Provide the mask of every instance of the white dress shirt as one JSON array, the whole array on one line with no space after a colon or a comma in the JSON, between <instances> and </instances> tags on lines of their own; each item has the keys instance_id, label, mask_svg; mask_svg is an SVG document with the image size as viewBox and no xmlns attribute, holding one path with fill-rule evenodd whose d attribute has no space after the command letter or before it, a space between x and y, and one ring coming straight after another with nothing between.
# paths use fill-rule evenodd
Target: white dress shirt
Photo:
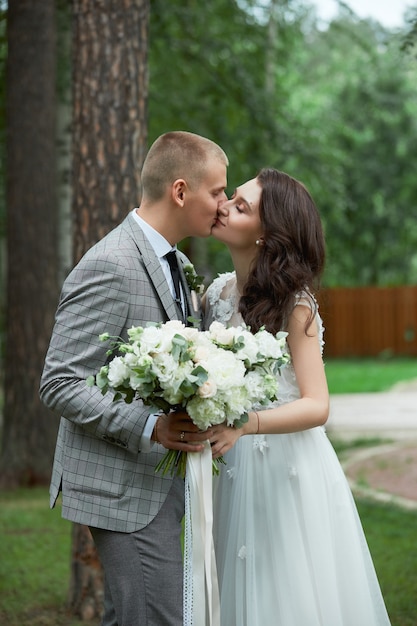
<instances>
[{"instance_id":1,"label":"white dress shirt","mask_svg":"<svg viewBox=\"0 0 417 626\"><path fill-rule=\"evenodd\" d=\"M175 298L175 290L169 265L165 255L172 250L176 250L176 246L172 247L170 243L157 231L138 215L135 208L132 212L132 216L139 225L148 240L160 262L170 288L174 300ZM144 428L141 439L140 452L150 452L154 444L151 438L159 413L154 414L150 414ZM184 295L181 287L181 293L182 303L184 306Z\"/></svg>"}]
</instances>

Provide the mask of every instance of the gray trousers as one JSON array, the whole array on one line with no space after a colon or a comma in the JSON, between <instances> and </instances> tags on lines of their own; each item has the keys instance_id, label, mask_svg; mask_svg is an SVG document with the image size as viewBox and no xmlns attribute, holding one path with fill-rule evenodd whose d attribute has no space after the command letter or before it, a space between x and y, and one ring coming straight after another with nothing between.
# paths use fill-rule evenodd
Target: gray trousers
<instances>
[{"instance_id":1,"label":"gray trousers","mask_svg":"<svg viewBox=\"0 0 417 626\"><path fill-rule=\"evenodd\" d=\"M103 626L183 626L183 565L181 543L181 522L184 512L184 480L175 478L166 500L157 515L146 528L130 533L122 533L90 527L105 573L105 589Z\"/></svg>"}]
</instances>

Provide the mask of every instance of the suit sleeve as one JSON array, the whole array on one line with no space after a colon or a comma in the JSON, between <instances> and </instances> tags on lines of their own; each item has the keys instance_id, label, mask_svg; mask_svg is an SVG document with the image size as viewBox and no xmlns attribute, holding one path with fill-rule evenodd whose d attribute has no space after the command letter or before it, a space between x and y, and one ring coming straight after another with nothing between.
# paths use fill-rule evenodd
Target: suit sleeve
<instances>
[{"instance_id":1,"label":"suit sleeve","mask_svg":"<svg viewBox=\"0 0 417 626\"><path fill-rule=\"evenodd\" d=\"M131 316L132 271L122 259L85 257L65 281L41 380L40 393L42 401L52 410L82 427L91 434L127 449L138 452L143 429L150 411L140 400L129 405L121 401L113 402L112 394L103 395L97 387L88 387L85 380L88 376L97 372L106 362L109 345L99 341L99 334L106 332L113 336L126 338L127 321ZM136 272L135 279L145 281L146 276L138 277Z\"/></svg>"}]
</instances>

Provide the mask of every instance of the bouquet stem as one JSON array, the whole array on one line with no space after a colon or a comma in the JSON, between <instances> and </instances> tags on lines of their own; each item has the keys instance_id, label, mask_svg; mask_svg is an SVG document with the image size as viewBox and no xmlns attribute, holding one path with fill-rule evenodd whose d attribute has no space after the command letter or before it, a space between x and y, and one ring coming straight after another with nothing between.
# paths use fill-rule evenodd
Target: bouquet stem
<instances>
[{"instance_id":1,"label":"bouquet stem","mask_svg":"<svg viewBox=\"0 0 417 626\"><path fill-rule=\"evenodd\" d=\"M187 461L187 452L172 450L167 450L165 455L157 465L155 469L155 473L161 472L163 476L169 473L172 476L176 475L185 478ZM219 464L227 464L222 456L217 458L212 460L212 471L213 475L219 475ZM191 454L200 454L199 452Z\"/></svg>"}]
</instances>

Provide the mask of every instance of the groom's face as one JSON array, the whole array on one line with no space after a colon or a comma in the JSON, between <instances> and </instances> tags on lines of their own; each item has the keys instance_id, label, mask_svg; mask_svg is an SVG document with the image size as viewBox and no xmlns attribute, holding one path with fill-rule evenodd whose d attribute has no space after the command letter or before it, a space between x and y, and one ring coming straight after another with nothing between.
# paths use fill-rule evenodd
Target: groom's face
<instances>
[{"instance_id":1,"label":"groom's face","mask_svg":"<svg viewBox=\"0 0 417 626\"><path fill-rule=\"evenodd\" d=\"M187 193L186 214L188 236L193 236L206 237L210 235L212 227L215 224L219 207L228 199L225 193L227 182L227 172L226 165L219 160L212 159L207 162L207 172L201 181L198 187L192 190L188 189Z\"/></svg>"}]
</instances>

